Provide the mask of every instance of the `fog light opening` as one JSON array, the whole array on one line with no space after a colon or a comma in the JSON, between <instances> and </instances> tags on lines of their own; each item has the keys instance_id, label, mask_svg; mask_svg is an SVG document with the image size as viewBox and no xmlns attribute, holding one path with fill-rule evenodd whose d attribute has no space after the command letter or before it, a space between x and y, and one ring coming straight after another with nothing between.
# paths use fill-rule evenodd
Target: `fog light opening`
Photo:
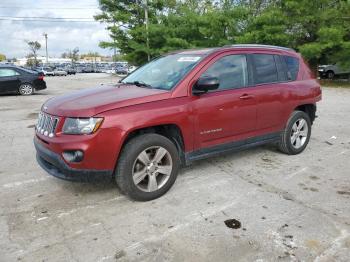
<instances>
[{"instance_id":1,"label":"fog light opening","mask_svg":"<svg viewBox=\"0 0 350 262\"><path fill-rule=\"evenodd\" d=\"M81 162L83 159L84 155L83 151L79 150L71 150L69 151L64 151L63 154L62 153L64 159L68 162L77 163L77 162Z\"/></svg>"}]
</instances>

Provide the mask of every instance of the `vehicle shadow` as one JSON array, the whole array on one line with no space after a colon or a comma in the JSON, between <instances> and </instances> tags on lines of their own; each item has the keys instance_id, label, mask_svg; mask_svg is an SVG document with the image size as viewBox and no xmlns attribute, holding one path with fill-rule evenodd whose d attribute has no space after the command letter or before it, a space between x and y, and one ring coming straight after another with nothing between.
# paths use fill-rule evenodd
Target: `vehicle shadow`
<instances>
[{"instance_id":1,"label":"vehicle shadow","mask_svg":"<svg viewBox=\"0 0 350 262\"><path fill-rule=\"evenodd\" d=\"M281 154L274 143L258 146L243 150L223 153L216 156L193 162L190 166L182 168L179 173L179 176L184 175L188 172L196 169L197 168L201 168L201 169L212 166L214 164L223 164L229 162L234 165L236 161L237 162L244 160L244 158L252 157L256 158L263 153L272 154Z\"/></svg>"},{"instance_id":2,"label":"vehicle shadow","mask_svg":"<svg viewBox=\"0 0 350 262\"><path fill-rule=\"evenodd\" d=\"M185 176L199 168L201 170L208 168L208 169L214 165L218 165L223 164L229 162L233 165L237 162L242 161L244 158L249 157L258 158L258 156L265 152L269 154L280 154L275 145L273 144L266 144L268 145L259 146L245 150L227 153L206 159L200 160L193 162L190 166L179 169L179 176ZM59 184L63 185L64 189L74 194L84 194L105 193L112 192L117 195L123 195L117 185L114 179L98 181L78 182L65 181L57 178Z\"/></svg>"}]
</instances>

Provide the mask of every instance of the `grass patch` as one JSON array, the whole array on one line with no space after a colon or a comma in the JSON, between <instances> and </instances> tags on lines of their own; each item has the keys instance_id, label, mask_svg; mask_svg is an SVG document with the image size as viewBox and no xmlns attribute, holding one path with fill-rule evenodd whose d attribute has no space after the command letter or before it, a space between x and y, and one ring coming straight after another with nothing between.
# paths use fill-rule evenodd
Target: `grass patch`
<instances>
[{"instance_id":1,"label":"grass patch","mask_svg":"<svg viewBox=\"0 0 350 262\"><path fill-rule=\"evenodd\" d=\"M350 81L346 80L327 80L321 79L323 80L319 80L321 86L327 87L342 88L350 88Z\"/></svg>"}]
</instances>

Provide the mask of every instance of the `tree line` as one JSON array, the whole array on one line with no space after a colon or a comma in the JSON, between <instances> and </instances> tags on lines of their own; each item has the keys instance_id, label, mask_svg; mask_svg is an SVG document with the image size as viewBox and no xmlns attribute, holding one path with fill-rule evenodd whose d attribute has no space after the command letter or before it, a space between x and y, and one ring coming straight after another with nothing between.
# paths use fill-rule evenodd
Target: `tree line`
<instances>
[{"instance_id":1,"label":"tree line","mask_svg":"<svg viewBox=\"0 0 350 262\"><path fill-rule=\"evenodd\" d=\"M250 43L276 45L290 47L300 52L311 65L326 63L339 63L344 66L350 66L350 1L342 0L234 0L98 0L101 12L95 19L108 24L107 28L112 40L108 42L100 42L100 46L104 48L117 48L126 60L136 65L144 64L148 59L148 55L152 58L173 50L192 48L215 47L233 44ZM145 25L145 8L147 10L149 20L147 32Z\"/></svg>"}]
</instances>

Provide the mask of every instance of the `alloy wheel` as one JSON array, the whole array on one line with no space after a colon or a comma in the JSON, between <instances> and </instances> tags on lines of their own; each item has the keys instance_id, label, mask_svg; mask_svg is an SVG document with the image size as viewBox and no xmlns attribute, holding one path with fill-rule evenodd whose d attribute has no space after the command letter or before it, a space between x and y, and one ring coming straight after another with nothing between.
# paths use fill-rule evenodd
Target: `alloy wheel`
<instances>
[{"instance_id":1,"label":"alloy wheel","mask_svg":"<svg viewBox=\"0 0 350 262\"><path fill-rule=\"evenodd\" d=\"M299 118L293 125L292 127L290 139L291 139L291 143L294 148L297 149L301 148L305 143L307 139L309 130L308 125L305 119L301 118Z\"/></svg>"},{"instance_id":2,"label":"alloy wheel","mask_svg":"<svg viewBox=\"0 0 350 262\"><path fill-rule=\"evenodd\" d=\"M170 153L164 148L160 146L155 146L146 149L140 153L134 162L132 171L132 175L133 181L137 188L145 192L153 192L160 189L166 184L169 179L172 172L173 166L172 159Z\"/></svg>"},{"instance_id":3,"label":"alloy wheel","mask_svg":"<svg viewBox=\"0 0 350 262\"><path fill-rule=\"evenodd\" d=\"M20 86L19 91L21 95L31 95L33 92L33 87L31 85L27 84L24 84Z\"/></svg>"}]
</instances>

